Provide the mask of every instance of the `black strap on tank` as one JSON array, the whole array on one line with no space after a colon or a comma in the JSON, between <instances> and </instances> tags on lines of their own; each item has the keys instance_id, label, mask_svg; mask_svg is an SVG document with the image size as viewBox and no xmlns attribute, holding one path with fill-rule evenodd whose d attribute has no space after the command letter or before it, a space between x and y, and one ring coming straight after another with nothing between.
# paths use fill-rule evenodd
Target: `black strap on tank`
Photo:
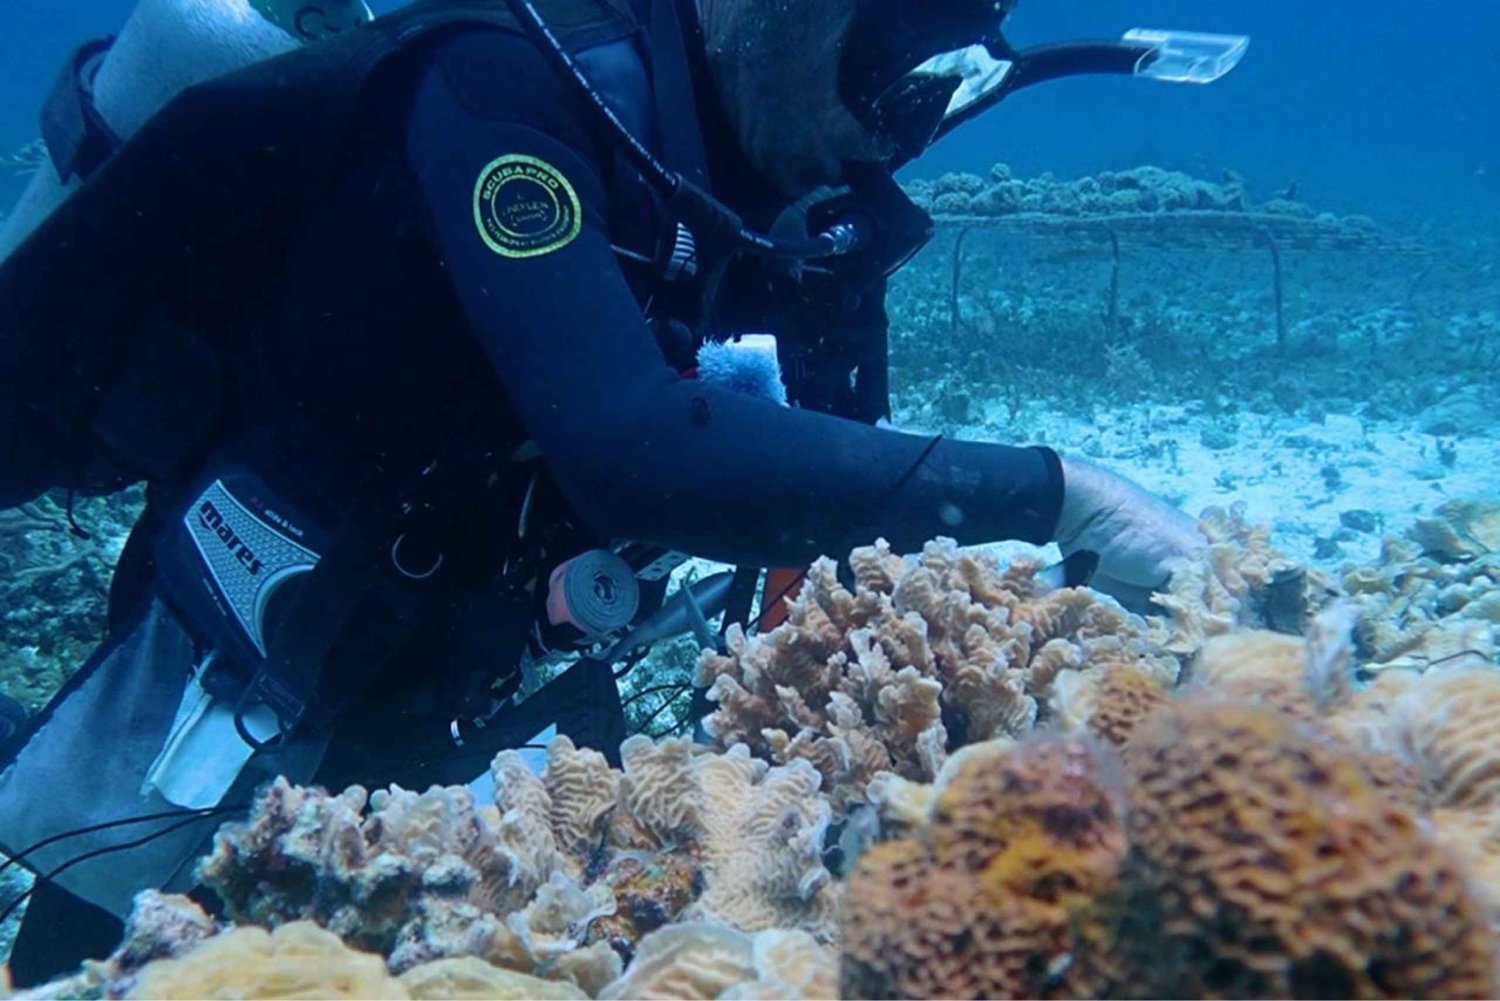
<instances>
[{"instance_id":1,"label":"black strap on tank","mask_svg":"<svg viewBox=\"0 0 1500 1001\"><path fill-rule=\"evenodd\" d=\"M651 65L663 161L692 183L706 190L709 184L706 149L701 129L682 31L673 0L651 0L650 17Z\"/></svg>"},{"instance_id":2,"label":"black strap on tank","mask_svg":"<svg viewBox=\"0 0 1500 1001\"><path fill-rule=\"evenodd\" d=\"M110 36L84 43L70 55L43 106L40 119L41 136L60 181L66 184L74 178L85 180L119 147L121 141L98 111L93 98L93 78L116 38Z\"/></svg>"}]
</instances>

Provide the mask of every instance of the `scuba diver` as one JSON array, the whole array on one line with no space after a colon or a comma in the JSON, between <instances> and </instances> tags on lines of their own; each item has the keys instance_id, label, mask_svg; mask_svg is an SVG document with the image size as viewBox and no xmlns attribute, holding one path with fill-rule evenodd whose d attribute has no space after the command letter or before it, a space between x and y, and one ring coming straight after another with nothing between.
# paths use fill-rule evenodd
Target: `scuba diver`
<instances>
[{"instance_id":1,"label":"scuba diver","mask_svg":"<svg viewBox=\"0 0 1500 1001\"><path fill-rule=\"evenodd\" d=\"M43 117L51 163L0 268L0 505L23 503L50 489L91 496L145 481L148 501L115 570L106 641L25 731L0 770L0 847L40 875L11 963L17 985L38 983L117 941L118 919L141 888L191 886L192 864L215 828L273 774L329 786L470 781L498 750L563 734L613 755L624 732L614 673L660 636L748 618L762 568L795 566L884 537L904 551L942 534L968 544L1010 539L1061 544L1070 575L1140 603L1201 540L1191 519L1112 472L1054 452L904 433L889 426L885 282L931 235L932 221L904 196L892 173L1017 88L1073 73L1110 73L1204 82L1229 70L1244 40L1139 31L1120 41L1012 49L1000 31L1011 5L1001 0L425 0L368 22L357 4L250 3L262 18L308 43L205 78L126 127L110 119L138 59L172 50L131 30L141 18L160 31L171 7L243 8L201 0L146 0L119 40L85 46L70 61ZM740 567L668 596L668 579L689 554ZM535 667L587 653L530 698L513 698Z\"/></svg>"}]
</instances>

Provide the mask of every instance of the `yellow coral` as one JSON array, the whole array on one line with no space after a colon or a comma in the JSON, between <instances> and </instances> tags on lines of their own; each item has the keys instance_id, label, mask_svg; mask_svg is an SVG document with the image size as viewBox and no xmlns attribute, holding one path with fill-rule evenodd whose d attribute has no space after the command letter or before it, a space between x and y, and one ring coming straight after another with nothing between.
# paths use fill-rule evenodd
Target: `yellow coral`
<instances>
[{"instance_id":1,"label":"yellow coral","mask_svg":"<svg viewBox=\"0 0 1500 1001\"><path fill-rule=\"evenodd\" d=\"M349 949L337 936L307 921L288 923L272 932L250 926L237 928L213 938L179 958L154 961L144 967L128 997L158 999L250 998L320 998L399 999L409 997L401 983L389 975L380 956Z\"/></svg>"},{"instance_id":2,"label":"yellow coral","mask_svg":"<svg viewBox=\"0 0 1500 1001\"><path fill-rule=\"evenodd\" d=\"M844 910L842 985L845 996L953 997L1064 996L1092 992L1086 965L1071 962L1083 943L1076 936L1097 898L1112 888L1126 848L1122 811L1123 795L1112 756L1101 747L1075 740L1035 737L1016 745L1006 742L968 748L944 770L926 832L873 846L862 858L850 878Z\"/></svg>"},{"instance_id":3,"label":"yellow coral","mask_svg":"<svg viewBox=\"0 0 1500 1001\"><path fill-rule=\"evenodd\" d=\"M1356 758L1280 714L1226 703L1188 701L1149 716L1125 747L1132 780L1130 895L1117 941L1126 954L1124 966L1147 979L1131 985L1150 994L1209 996L1486 996L1493 988L1493 943L1486 918L1449 856L1428 838L1419 819L1374 789Z\"/></svg>"},{"instance_id":4,"label":"yellow coral","mask_svg":"<svg viewBox=\"0 0 1500 1001\"><path fill-rule=\"evenodd\" d=\"M1054 711L1060 724L1065 730L1090 732L1115 746L1121 746L1145 717L1169 701L1169 694L1162 684L1130 663L1099 665L1088 671L1068 670L1059 675L1054 685L1055 694Z\"/></svg>"}]
</instances>

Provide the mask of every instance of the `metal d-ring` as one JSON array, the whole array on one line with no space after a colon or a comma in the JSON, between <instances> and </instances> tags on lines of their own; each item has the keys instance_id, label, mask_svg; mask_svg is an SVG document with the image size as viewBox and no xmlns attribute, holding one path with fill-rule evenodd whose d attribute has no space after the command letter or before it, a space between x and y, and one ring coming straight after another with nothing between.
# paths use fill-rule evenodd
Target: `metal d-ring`
<instances>
[{"instance_id":1,"label":"metal d-ring","mask_svg":"<svg viewBox=\"0 0 1500 1001\"><path fill-rule=\"evenodd\" d=\"M403 565L399 556L399 548L408 535L403 532L394 541L390 551L390 556L393 566L404 576L413 580L423 580L429 578L442 567L445 557L443 553L439 552L432 566L420 573L411 571Z\"/></svg>"}]
</instances>

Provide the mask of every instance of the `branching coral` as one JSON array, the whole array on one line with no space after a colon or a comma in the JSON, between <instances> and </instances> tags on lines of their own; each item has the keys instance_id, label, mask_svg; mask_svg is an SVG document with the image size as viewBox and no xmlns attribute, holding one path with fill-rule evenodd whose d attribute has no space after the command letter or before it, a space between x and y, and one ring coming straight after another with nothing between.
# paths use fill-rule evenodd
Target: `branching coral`
<instances>
[{"instance_id":1,"label":"branching coral","mask_svg":"<svg viewBox=\"0 0 1500 1001\"><path fill-rule=\"evenodd\" d=\"M960 551L950 540L929 544L919 557L898 558L882 543L851 554L852 590L840 583L833 561L815 562L785 624L753 640L733 631L728 655L705 654L696 677L719 707L705 725L722 744L743 743L776 762L807 759L819 770L840 811L861 800L865 783L880 771L891 771L913 780L934 779L950 746L1032 730L1061 671L1123 660L1164 681L1176 678L1177 661L1148 645L1143 622L1087 589L1046 590L1036 579L1038 564L1022 561L1003 571L990 555Z\"/></svg>"},{"instance_id":2,"label":"branching coral","mask_svg":"<svg viewBox=\"0 0 1500 1001\"><path fill-rule=\"evenodd\" d=\"M656 742L637 737L622 746L623 771L612 771L597 752L577 750L565 737L553 741L544 774L533 775L516 752L501 753L493 766L496 806L478 808L465 788L433 789L420 795L395 788L369 796L357 786L338 796L276 782L263 793L248 823L225 826L199 876L223 897L231 918L271 926L309 917L355 944L387 956L397 972L440 958L475 956L502 967L573 982L591 992L618 975L639 938L656 927L690 916L711 917L741 929L802 928L825 940L833 934L838 892L821 858L830 811L817 771L804 761L773 768L742 749L706 754L681 739Z\"/></svg>"}]
</instances>

